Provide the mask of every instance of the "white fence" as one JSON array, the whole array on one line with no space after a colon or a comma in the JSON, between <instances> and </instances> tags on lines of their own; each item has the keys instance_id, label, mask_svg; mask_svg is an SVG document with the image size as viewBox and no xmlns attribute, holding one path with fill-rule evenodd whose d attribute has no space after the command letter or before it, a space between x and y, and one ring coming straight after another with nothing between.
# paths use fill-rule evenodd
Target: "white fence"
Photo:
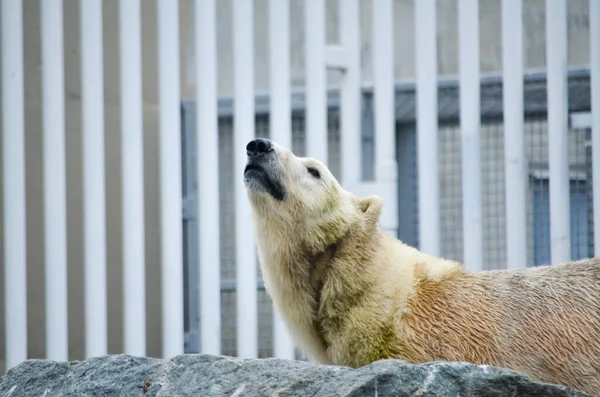
<instances>
[{"instance_id":1,"label":"white fence","mask_svg":"<svg viewBox=\"0 0 600 397\"><path fill-rule=\"evenodd\" d=\"M397 228L393 32L392 0L373 1L373 64L375 103L375 181L361 181L361 145L360 118L361 72L359 0L340 0L340 44L325 45L325 0L305 0L307 153L327 162L326 68L343 70L341 89L341 184L358 194L380 193L386 201L381 227L393 233ZM22 1L2 0L2 112L4 246L6 350L6 368L11 368L27 358L25 155ZM63 36L63 5L61 0L40 0L42 48L45 215L46 313L47 359L66 360L68 356L67 307L67 261ZM80 7L84 199L85 287L85 351L87 357L107 354L106 226L104 168L102 1L90 0ZM146 335L143 166L140 0L119 0L121 100L124 303L124 353L146 355ZM159 131L160 154L162 274L162 352L167 358L184 352L182 233L178 1L157 0L160 122ZM201 353L220 354L221 331L219 257L219 195L218 166L216 0L195 0L195 37L197 93L197 173L202 192L199 198L199 305ZM526 168L523 110L523 28L521 22L522 0L502 0L502 11L507 249L509 267L527 267L526 226ZM440 256L440 208L438 174L437 75L436 0L415 0L416 61L420 242L421 250ZM468 269L483 269L480 124L480 94L478 0L459 0L460 85L460 110L462 146L463 200L464 258ZM569 212L566 0L546 0L547 62L549 124L551 247L553 263L570 260ZM237 285L238 356L257 357L257 266L249 206L240 177L235 186ZM235 167L244 167L246 143L254 137L253 36L253 0L234 0ZM271 139L291 148L290 103L290 20L288 0L269 0ZM590 18L594 224L596 255L600 246L600 108L600 1L590 1ZM274 352L277 357L294 358L294 348L279 318L274 327Z\"/></svg>"}]
</instances>

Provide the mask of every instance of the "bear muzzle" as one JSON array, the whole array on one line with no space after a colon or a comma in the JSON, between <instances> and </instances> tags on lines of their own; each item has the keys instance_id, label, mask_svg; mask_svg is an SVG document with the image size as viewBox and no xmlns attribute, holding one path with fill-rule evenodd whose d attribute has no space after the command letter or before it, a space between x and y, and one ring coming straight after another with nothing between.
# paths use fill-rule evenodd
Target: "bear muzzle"
<instances>
[{"instance_id":1,"label":"bear muzzle","mask_svg":"<svg viewBox=\"0 0 600 397\"><path fill-rule=\"evenodd\" d=\"M274 198L279 201L283 200L285 195L283 187L275 177L272 172L269 172L272 167L272 162L276 159L274 146L271 141L262 138L258 138L249 142L246 147L248 161L244 170L244 181L247 187L251 189L260 189L265 191Z\"/></svg>"}]
</instances>

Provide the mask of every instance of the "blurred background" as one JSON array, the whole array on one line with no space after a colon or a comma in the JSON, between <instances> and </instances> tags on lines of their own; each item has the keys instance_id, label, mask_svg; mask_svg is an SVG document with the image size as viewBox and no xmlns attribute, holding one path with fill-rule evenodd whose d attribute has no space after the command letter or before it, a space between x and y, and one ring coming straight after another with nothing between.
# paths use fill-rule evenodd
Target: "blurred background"
<instances>
[{"instance_id":1,"label":"blurred background","mask_svg":"<svg viewBox=\"0 0 600 397\"><path fill-rule=\"evenodd\" d=\"M255 136L269 137L301 156L308 155L326 162L345 188L361 195L380 194L385 200L382 228L428 253L464 262L469 269L480 270L535 266L598 255L600 244L600 113L600 69L600 0L255 0L1 0L2 69L0 223L0 374L29 357L71 361L114 352L161 357L197 352L248 357L299 358L264 289L255 253L249 209L242 182L246 143Z\"/></svg>"}]
</instances>

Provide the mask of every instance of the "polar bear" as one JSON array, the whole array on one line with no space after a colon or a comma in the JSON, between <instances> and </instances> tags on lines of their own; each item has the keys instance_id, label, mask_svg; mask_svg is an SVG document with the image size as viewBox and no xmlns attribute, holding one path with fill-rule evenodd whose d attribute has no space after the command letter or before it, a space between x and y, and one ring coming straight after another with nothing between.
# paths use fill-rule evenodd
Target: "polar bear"
<instances>
[{"instance_id":1,"label":"polar bear","mask_svg":"<svg viewBox=\"0 0 600 397\"><path fill-rule=\"evenodd\" d=\"M570 386L600 396L600 258L558 265L507 271L467 272L460 263L426 255L379 230L378 223L383 203L378 196L359 198L344 190L324 165L315 159L296 157L292 152L266 139L256 139L246 145L248 160L243 177L251 207L260 263L266 288L300 350L312 361L328 364L359 367L380 359L397 358L414 363L423 363L437 360L469 362L511 368L540 381Z\"/></svg>"}]
</instances>

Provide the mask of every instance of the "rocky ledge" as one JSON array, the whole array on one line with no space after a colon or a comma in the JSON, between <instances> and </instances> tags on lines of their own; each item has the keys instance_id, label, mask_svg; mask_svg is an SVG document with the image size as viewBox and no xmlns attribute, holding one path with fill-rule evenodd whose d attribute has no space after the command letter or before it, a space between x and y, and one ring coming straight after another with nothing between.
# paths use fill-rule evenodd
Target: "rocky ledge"
<instances>
[{"instance_id":1,"label":"rocky ledge","mask_svg":"<svg viewBox=\"0 0 600 397\"><path fill-rule=\"evenodd\" d=\"M317 396L543 396L585 396L585 394L565 387L535 382L519 373L500 368L462 363L437 362L420 365L412 365L400 360L382 360L359 369L318 365L303 362L268 359L254 360L205 355L183 355L167 360L134 357L125 355L115 355L90 359L82 362L57 362L42 360L29 360L14 368L0 379L0 397L35 396L59 397L74 396Z\"/></svg>"}]
</instances>

